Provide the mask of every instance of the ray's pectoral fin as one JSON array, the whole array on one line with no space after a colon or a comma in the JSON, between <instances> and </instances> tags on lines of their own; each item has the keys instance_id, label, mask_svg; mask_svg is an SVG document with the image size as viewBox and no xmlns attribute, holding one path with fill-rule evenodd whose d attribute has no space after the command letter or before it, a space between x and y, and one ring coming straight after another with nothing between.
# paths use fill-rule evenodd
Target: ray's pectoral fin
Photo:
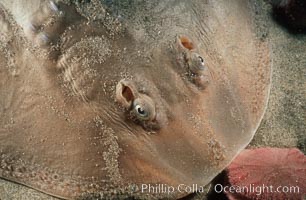
<instances>
[{"instance_id":1,"label":"ray's pectoral fin","mask_svg":"<svg viewBox=\"0 0 306 200\"><path fill-rule=\"evenodd\" d=\"M208 85L210 81L210 76L209 69L206 65L204 57L200 54L198 49L194 42L189 38L186 36L178 36L177 39L177 43L179 54L183 56L182 63L183 67L186 68L188 76L189 76L189 80L193 83L200 89L205 89Z\"/></svg>"}]
</instances>

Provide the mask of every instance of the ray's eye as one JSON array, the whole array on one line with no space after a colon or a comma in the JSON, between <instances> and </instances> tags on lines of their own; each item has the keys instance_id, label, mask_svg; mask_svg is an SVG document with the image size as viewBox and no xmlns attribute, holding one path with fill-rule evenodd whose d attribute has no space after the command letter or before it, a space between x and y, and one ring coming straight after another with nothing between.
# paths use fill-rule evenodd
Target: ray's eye
<instances>
[{"instance_id":1,"label":"ray's eye","mask_svg":"<svg viewBox=\"0 0 306 200\"><path fill-rule=\"evenodd\" d=\"M189 60L188 59L189 70L194 74L201 74L202 72L205 68L205 62L203 57L196 53L192 53Z\"/></svg>"},{"instance_id":2,"label":"ray's eye","mask_svg":"<svg viewBox=\"0 0 306 200\"><path fill-rule=\"evenodd\" d=\"M204 65L204 59L200 56L198 56L199 59L201 64Z\"/></svg>"},{"instance_id":3,"label":"ray's eye","mask_svg":"<svg viewBox=\"0 0 306 200\"><path fill-rule=\"evenodd\" d=\"M137 98L133 103L133 109L136 116L139 120L145 120L145 121L154 119L155 117L155 107L152 101L150 101L151 99L143 97L141 98Z\"/></svg>"},{"instance_id":4,"label":"ray's eye","mask_svg":"<svg viewBox=\"0 0 306 200\"><path fill-rule=\"evenodd\" d=\"M144 110L140 105L136 105L135 108L136 112L142 117L147 117L148 115L147 111Z\"/></svg>"},{"instance_id":5,"label":"ray's eye","mask_svg":"<svg viewBox=\"0 0 306 200\"><path fill-rule=\"evenodd\" d=\"M124 79L120 80L116 87L116 101L128 111L129 116L132 117L131 119L135 120L135 118L137 122L141 122L141 123L145 128L148 124L150 125L150 129L153 128L159 128L161 125L159 119L161 119L160 116L163 116L163 113L155 114L157 113L156 104L152 98L146 94L140 93L138 91L136 86L135 86L133 81Z\"/></svg>"},{"instance_id":6,"label":"ray's eye","mask_svg":"<svg viewBox=\"0 0 306 200\"><path fill-rule=\"evenodd\" d=\"M202 70L203 70L203 69L205 65L203 57L197 54L195 54L194 57L195 57L193 63L191 64L195 65L196 68L197 66L198 70Z\"/></svg>"}]
</instances>

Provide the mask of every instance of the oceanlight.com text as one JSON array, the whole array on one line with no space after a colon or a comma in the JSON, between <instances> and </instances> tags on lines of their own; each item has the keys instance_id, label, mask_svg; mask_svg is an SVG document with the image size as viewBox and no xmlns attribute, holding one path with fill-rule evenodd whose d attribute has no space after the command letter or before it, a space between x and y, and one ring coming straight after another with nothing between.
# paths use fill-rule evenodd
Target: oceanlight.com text
<instances>
[{"instance_id":1,"label":"oceanlight.com text","mask_svg":"<svg viewBox=\"0 0 306 200\"><path fill-rule=\"evenodd\" d=\"M218 193L226 192L227 193L255 193L256 195L260 195L264 193L290 193L295 194L300 193L300 188L297 186L274 186L270 185L268 186L264 184L262 185L257 185L251 184L248 186L234 186L236 185L228 186L224 186L220 184L216 184L214 187L215 192Z\"/></svg>"}]
</instances>

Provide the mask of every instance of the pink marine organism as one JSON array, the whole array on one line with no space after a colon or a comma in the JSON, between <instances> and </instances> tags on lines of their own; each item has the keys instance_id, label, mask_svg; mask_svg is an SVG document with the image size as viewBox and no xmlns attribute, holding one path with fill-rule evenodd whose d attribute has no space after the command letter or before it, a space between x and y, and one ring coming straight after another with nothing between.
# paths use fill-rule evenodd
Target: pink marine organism
<instances>
[{"instance_id":1,"label":"pink marine organism","mask_svg":"<svg viewBox=\"0 0 306 200\"><path fill-rule=\"evenodd\" d=\"M230 200L247 200L251 199L262 200L275 200L273 199L282 200L302 200L306 195L306 156L296 148L260 148L256 149L248 149L241 152L229 166L227 169L227 186L225 193Z\"/></svg>"}]
</instances>

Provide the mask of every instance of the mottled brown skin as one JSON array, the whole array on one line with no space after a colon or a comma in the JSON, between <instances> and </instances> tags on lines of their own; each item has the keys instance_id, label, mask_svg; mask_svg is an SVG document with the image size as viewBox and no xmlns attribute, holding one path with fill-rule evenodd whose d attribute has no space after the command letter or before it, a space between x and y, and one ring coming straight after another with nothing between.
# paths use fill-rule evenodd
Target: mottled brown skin
<instances>
[{"instance_id":1,"label":"mottled brown skin","mask_svg":"<svg viewBox=\"0 0 306 200\"><path fill-rule=\"evenodd\" d=\"M110 198L132 196L139 198L179 198L187 193L160 194L144 193L134 189L134 185L162 183L176 187L180 184L190 185L195 184L204 185L208 183L249 143L262 117L267 100L270 81L270 70L269 49L264 41L257 40L246 1L208 3L202 4L200 0L187 3L174 3L165 12L166 16L186 9L191 12L177 14L181 24L173 23L160 27L160 32L143 29L142 26L128 20L121 22L106 17L102 20L86 15L72 5L42 1L38 5L23 9L24 16L11 1L2 0L1 13L1 26L2 43L0 65L0 110L0 177L23 184L53 195L68 199L101 193ZM226 14L231 8L240 10L238 14ZM163 20L162 16L156 20Z\"/></svg>"}]
</instances>

